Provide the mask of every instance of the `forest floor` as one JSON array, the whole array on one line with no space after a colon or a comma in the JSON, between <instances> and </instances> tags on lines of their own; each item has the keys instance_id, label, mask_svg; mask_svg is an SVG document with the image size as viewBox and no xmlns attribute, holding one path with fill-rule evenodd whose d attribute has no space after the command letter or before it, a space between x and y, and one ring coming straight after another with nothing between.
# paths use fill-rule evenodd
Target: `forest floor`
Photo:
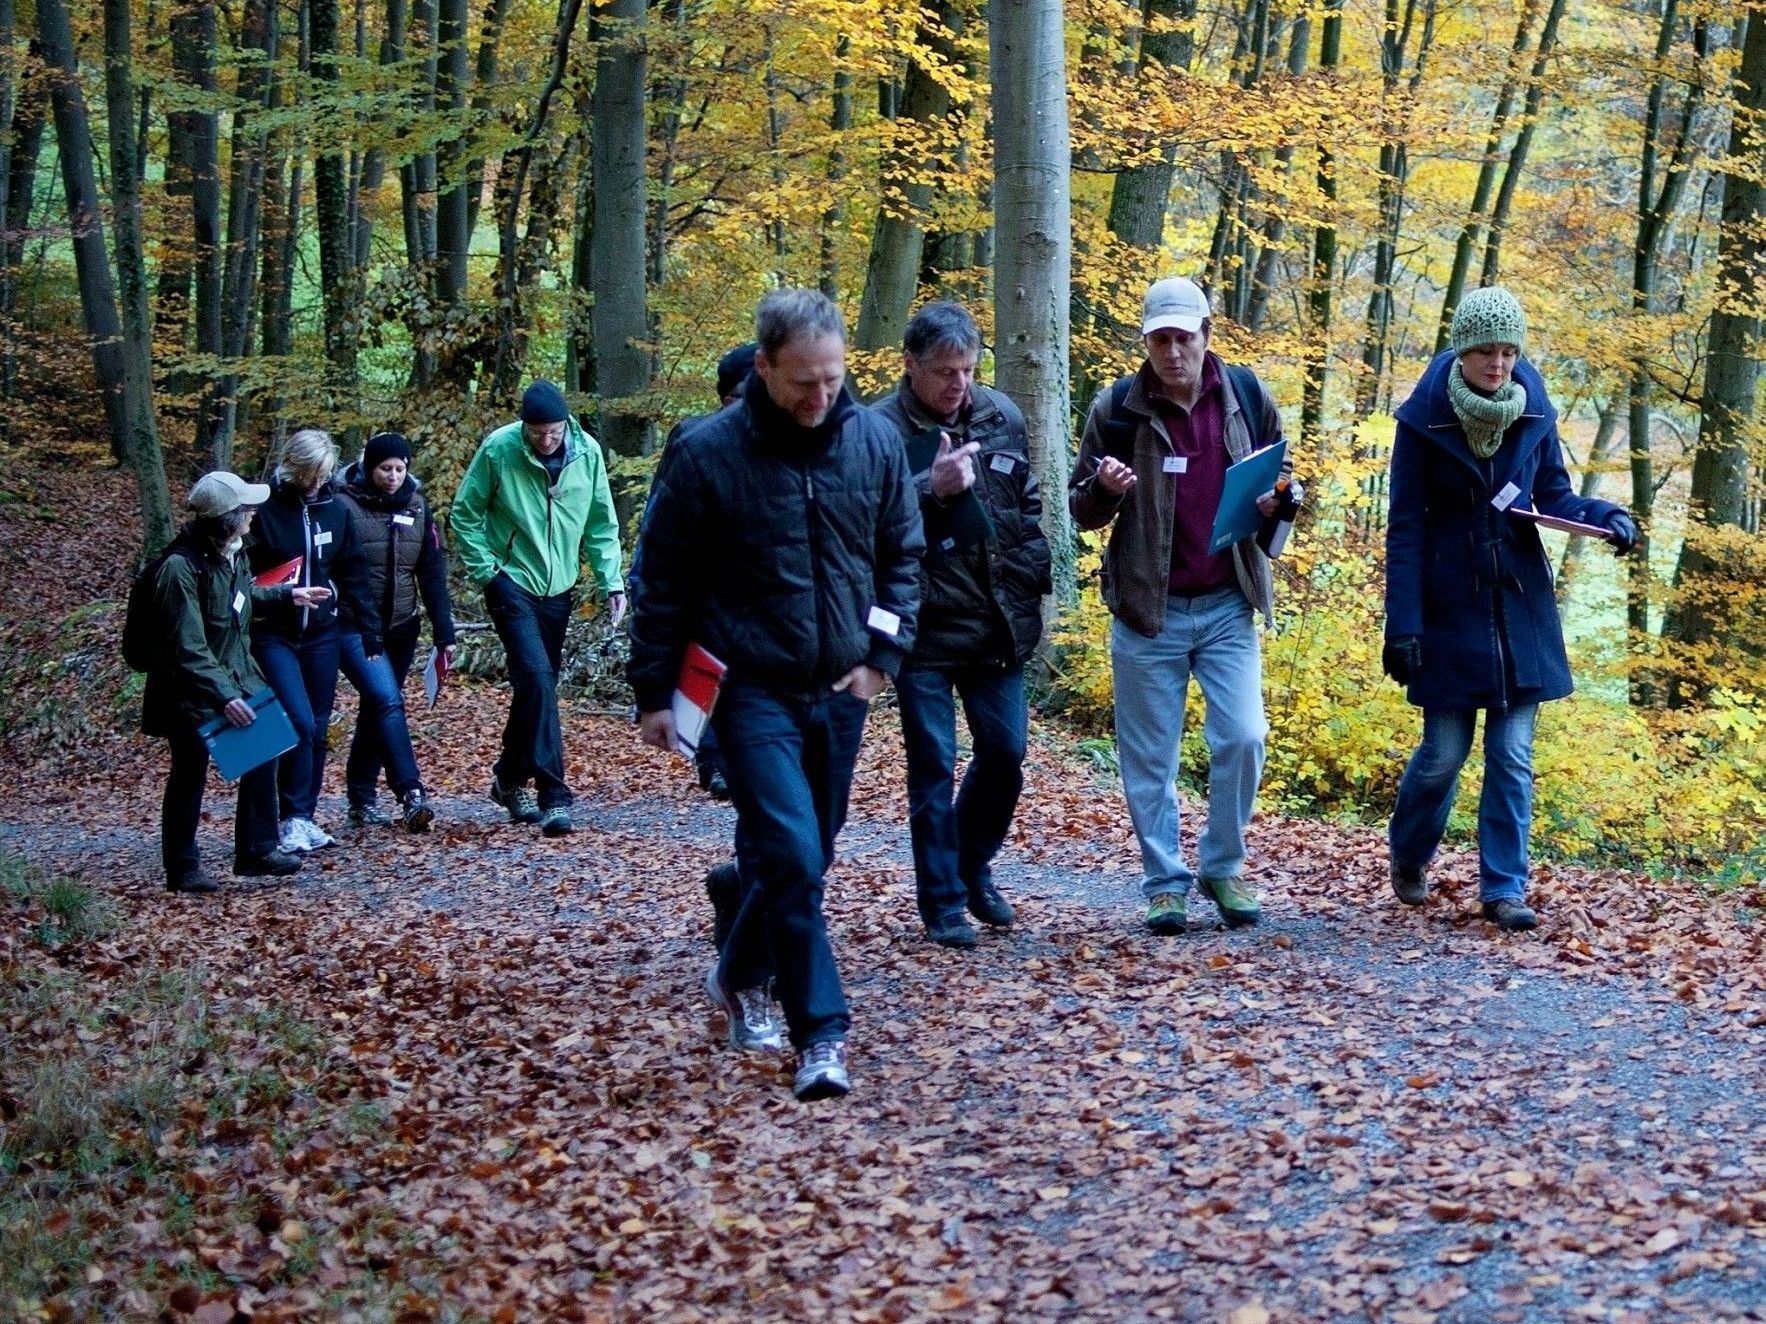
<instances>
[{"instance_id":1,"label":"forest floor","mask_svg":"<svg viewBox=\"0 0 1766 1324\"><path fill-rule=\"evenodd\" d=\"M1710 893L1621 873L1539 866L1537 933L1502 936L1476 917L1475 859L1448 852L1429 905L1408 912L1389 897L1379 831L1260 815L1250 837L1266 922L1228 933L1198 898L1187 935L1159 938L1142 929L1133 839L1115 782L1037 739L1021 814L996 872L1020 919L967 954L928 945L914 913L898 735L886 707L874 714L826 907L854 1016L851 1097L809 1106L791 1098L789 1061L737 1056L703 995L710 921L700 879L727 851L732 818L614 716L570 705L567 738L580 827L556 842L507 823L483 792L506 700L496 685L463 683L412 723L440 815L433 833L344 832L336 761L319 816L340 838L293 880L230 880L230 796L215 783L202 844L225 889L213 899L170 896L159 885L155 836L163 751L114 722L116 670L94 650L115 633L128 552L127 487L116 476L37 467L0 500L0 568L12 605L0 633L7 743L0 771L0 1318L262 1320L974 1319L1515 1321L1766 1320L1766 895Z\"/></svg>"}]
</instances>

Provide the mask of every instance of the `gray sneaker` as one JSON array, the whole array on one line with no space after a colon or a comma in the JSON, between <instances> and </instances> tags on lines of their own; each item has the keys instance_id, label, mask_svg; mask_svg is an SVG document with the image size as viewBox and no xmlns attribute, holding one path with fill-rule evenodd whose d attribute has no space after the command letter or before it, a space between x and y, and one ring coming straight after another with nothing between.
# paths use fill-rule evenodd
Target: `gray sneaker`
<instances>
[{"instance_id":1,"label":"gray sneaker","mask_svg":"<svg viewBox=\"0 0 1766 1324\"><path fill-rule=\"evenodd\" d=\"M738 1051L752 1053L778 1050L782 1045L780 1031L773 1016L771 1004L764 987L741 990L732 995L721 983L715 963L706 974L706 988L713 1002L727 1019L729 1040Z\"/></svg>"},{"instance_id":2,"label":"gray sneaker","mask_svg":"<svg viewBox=\"0 0 1766 1324\"><path fill-rule=\"evenodd\" d=\"M346 814L346 825L352 829L361 829L390 826L393 821L391 817L374 803L360 804L351 803Z\"/></svg>"},{"instance_id":3,"label":"gray sneaker","mask_svg":"<svg viewBox=\"0 0 1766 1324\"><path fill-rule=\"evenodd\" d=\"M539 823L542 815L533 793L525 784L505 788L494 775L489 794L492 801L507 810L511 822L527 824Z\"/></svg>"},{"instance_id":4,"label":"gray sneaker","mask_svg":"<svg viewBox=\"0 0 1766 1324\"><path fill-rule=\"evenodd\" d=\"M801 1054L794 1082L794 1093L800 1101L811 1101L844 1096L850 1092L851 1084L846 1065L846 1046L844 1040L828 1040L809 1045Z\"/></svg>"}]
</instances>

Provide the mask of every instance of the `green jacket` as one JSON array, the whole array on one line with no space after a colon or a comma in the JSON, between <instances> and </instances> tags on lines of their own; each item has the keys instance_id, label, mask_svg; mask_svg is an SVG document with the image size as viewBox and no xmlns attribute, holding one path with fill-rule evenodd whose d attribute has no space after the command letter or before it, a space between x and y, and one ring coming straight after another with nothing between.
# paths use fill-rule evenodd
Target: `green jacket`
<instances>
[{"instance_id":1,"label":"green jacket","mask_svg":"<svg viewBox=\"0 0 1766 1324\"><path fill-rule=\"evenodd\" d=\"M483 586L505 571L520 588L537 597L550 597L574 589L586 559L604 595L623 591L618 523L601 449L572 417L566 428L564 466L555 487L545 466L524 440L519 421L490 433L474 456L452 505L449 520L457 558L470 579Z\"/></svg>"},{"instance_id":2,"label":"green jacket","mask_svg":"<svg viewBox=\"0 0 1766 1324\"><path fill-rule=\"evenodd\" d=\"M199 573L186 554L168 555L159 570L152 597L154 615L165 641L155 667L148 672L143 703L142 729L147 735L166 736L189 730L218 716L232 699L250 697L268 684L248 648L253 605L288 596L289 588L255 589L248 563L242 554L225 562L210 552L204 554L208 573Z\"/></svg>"}]
</instances>

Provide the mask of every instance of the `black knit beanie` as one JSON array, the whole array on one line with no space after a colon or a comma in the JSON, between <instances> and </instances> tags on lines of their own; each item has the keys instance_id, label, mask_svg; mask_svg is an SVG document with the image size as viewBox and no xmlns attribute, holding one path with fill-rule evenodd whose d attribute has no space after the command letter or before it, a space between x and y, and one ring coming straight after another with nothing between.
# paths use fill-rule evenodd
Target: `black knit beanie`
<instances>
[{"instance_id":1,"label":"black knit beanie","mask_svg":"<svg viewBox=\"0 0 1766 1324\"><path fill-rule=\"evenodd\" d=\"M570 409L562 392L555 384L543 379L538 379L531 383L523 395L519 415L522 422L541 424L564 422L570 418Z\"/></svg>"},{"instance_id":2,"label":"black knit beanie","mask_svg":"<svg viewBox=\"0 0 1766 1324\"><path fill-rule=\"evenodd\" d=\"M404 460L408 465L412 458L412 451L409 441L401 432L379 432L369 438L364 449L363 460L363 471L370 474L388 459L396 458Z\"/></svg>"}]
</instances>

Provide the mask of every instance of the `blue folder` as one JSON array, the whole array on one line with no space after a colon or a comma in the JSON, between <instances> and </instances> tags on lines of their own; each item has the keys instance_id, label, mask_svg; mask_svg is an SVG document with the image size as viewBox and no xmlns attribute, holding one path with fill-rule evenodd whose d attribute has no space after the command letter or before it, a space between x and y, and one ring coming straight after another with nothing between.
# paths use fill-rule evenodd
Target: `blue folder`
<instances>
[{"instance_id":1,"label":"blue folder","mask_svg":"<svg viewBox=\"0 0 1766 1324\"><path fill-rule=\"evenodd\" d=\"M225 779L233 780L291 750L297 742L291 722L272 690L267 688L250 696L246 701L256 714L256 720L247 727L234 727L222 715L198 727L198 733L207 745L214 764Z\"/></svg>"},{"instance_id":2,"label":"blue folder","mask_svg":"<svg viewBox=\"0 0 1766 1324\"><path fill-rule=\"evenodd\" d=\"M1284 440L1248 454L1228 468L1209 546L1210 553L1217 553L1257 533L1263 517L1257 506L1258 498L1272 490L1286 455L1287 444Z\"/></svg>"}]
</instances>

